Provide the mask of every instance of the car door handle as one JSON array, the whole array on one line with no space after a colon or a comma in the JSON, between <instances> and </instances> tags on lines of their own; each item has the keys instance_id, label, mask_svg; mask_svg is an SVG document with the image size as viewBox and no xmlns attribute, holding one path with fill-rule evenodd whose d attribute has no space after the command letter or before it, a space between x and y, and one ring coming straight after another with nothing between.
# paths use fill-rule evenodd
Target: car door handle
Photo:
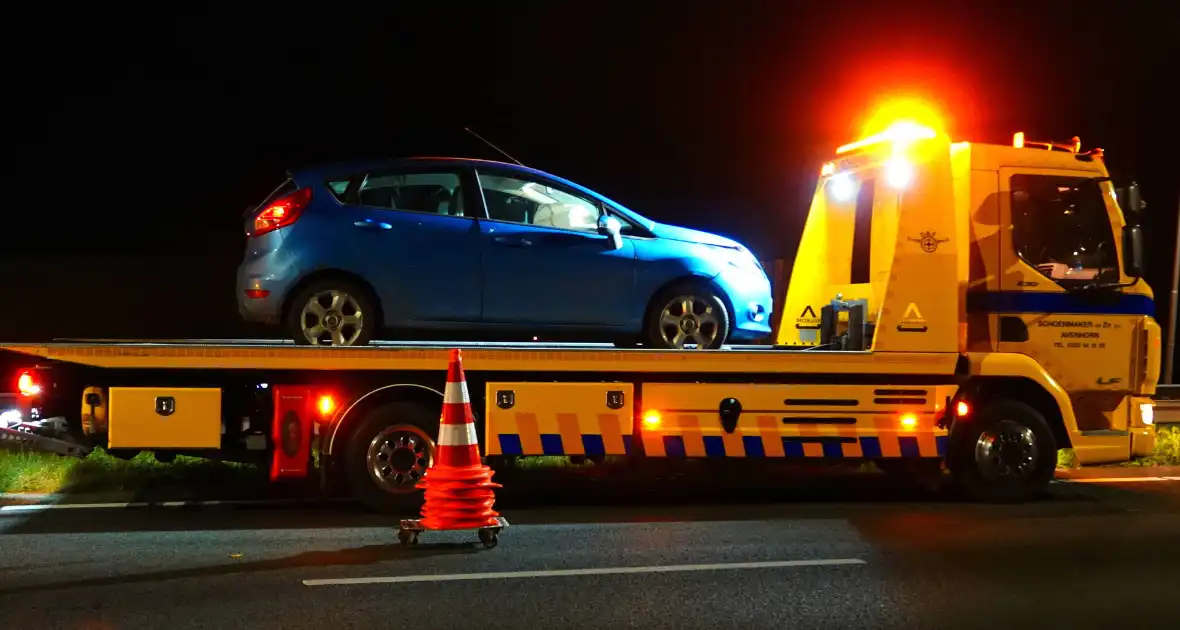
<instances>
[{"instance_id":1,"label":"car door handle","mask_svg":"<svg viewBox=\"0 0 1180 630\"><path fill-rule=\"evenodd\" d=\"M496 243L511 247L526 247L530 246L534 243L525 237L513 236L500 236L493 239Z\"/></svg>"},{"instance_id":2,"label":"car door handle","mask_svg":"<svg viewBox=\"0 0 1180 630\"><path fill-rule=\"evenodd\" d=\"M384 222L375 221L371 219L364 219L366 220L356 221L353 225L359 228L365 229L382 230L387 230L391 229L392 225Z\"/></svg>"}]
</instances>

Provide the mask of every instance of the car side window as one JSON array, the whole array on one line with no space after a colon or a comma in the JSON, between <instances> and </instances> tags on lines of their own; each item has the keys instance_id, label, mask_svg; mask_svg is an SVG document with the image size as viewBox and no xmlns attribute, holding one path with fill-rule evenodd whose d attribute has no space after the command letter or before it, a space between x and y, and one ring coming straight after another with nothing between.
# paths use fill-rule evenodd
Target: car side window
<instances>
[{"instance_id":1,"label":"car side window","mask_svg":"<svg viewBox=\"0 0 1180 630\"><path fill-rule=\"evenodd\" d=\"M464 199L460 176L456 173L444 172L403 173L389 172L373 172L365 175L358 189L357 200L360 205L385 209L455 216L465 216Z\"/></svg>"},{"instance_id":2,"label":"car side window","mask_svg":"<svg viewBox=\"0 0 1180 630\"><path fill-rule=\"evenodd\" d=\"M602 212L600 204L589 197L573 194L541 182L480 172L479 180L487 208L489 219L546 227L595 232Z\"/></svg>"},{"instance_id":3,"label":"car side window","mask_svg":"<svg viewBox=\"0 0 1180 630\"><path fill-rule=\"evenodd\" d=\"M1073 283L1118 280L1118 269L1114 238L1101 188L1095 178L1018 174L1010 178L1013 244L1019 256L1043 274L1065 287Z\"/></svg>"}]
</instances>

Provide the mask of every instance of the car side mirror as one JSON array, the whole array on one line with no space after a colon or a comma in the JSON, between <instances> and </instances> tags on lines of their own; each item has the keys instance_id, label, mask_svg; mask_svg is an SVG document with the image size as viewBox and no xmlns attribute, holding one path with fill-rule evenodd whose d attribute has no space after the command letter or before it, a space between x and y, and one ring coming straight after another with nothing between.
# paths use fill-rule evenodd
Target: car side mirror
<instances>
[{"instance_id":1,"label":"car side mirror","mask_svg":"<svg viewBox=\"0 0 1180 630\"><path fill-rule=\"evenodd\" d=\"M1132 278L1140 278L1144 276L1146 271L1146 262L1143 229L1138 225L1130 225L1123 228L1123 269L1125 274Z\"/></svg>"},{"instance_id":2,"label":"car side mirror","mask_svg":"<svg viewBox=\"0 0 1180 630\"><path fill-rule=\"evenodd\" d=\"M613 250L622 248L622 234L621 236L622 225L620 221L614 217L605 214L599 217L597 224L597 230L599 234L608 237L607 241Z\"/></svg>"}]
</instances>

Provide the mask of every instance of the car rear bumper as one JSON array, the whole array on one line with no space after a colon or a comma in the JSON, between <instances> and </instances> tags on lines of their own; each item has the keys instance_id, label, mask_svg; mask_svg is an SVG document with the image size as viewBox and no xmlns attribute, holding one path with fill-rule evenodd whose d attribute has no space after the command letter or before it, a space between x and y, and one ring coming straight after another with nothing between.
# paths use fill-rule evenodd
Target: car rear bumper
<instances>
[{"instance_id":1,"label":"car rear bumper","mask_svg":"<svg viewBox=\"0 0 1180 630\"><path fill-rule=\"evenodd\" d=\"M236 288L239 315L244 321L272 325L281 324L283 300L289 283L279 282L260 273L251 273L249 269L239 270Z\"/></svg>"}]
</instances>

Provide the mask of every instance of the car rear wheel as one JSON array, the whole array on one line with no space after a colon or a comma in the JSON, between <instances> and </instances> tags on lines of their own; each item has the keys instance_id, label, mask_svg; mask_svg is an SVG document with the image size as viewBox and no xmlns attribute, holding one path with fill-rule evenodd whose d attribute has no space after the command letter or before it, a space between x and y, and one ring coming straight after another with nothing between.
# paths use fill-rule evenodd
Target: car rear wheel
<instances>
[{"instance_id":1,"label":"car rear wheel","mask_svg":"<svg viewBox=\"0 0 1180 630\"><path fill-rule=\"evenodd\" d=\"M645 332L645 340L650 348L679 349L687 347L699 349L719 349L727 340L730 330L730 318L723 302L713 289L702 283L692 283L674 286L661 292L653 302L654 307L649 314Z\"/></svg>"},{"instance_id":2,"label":"car rear wheel","mask_svg":"<svg viewBox=\"0 0 1180 630\"><path fill-rule=\"evenodd\" d=\"M367 291L344 280L324 280L313 283L300 292L292 302L287 316L288 330L297 345L355 346L366 345L372 340L378 321L373 303Z\"/></svg>"}]
</instances>

